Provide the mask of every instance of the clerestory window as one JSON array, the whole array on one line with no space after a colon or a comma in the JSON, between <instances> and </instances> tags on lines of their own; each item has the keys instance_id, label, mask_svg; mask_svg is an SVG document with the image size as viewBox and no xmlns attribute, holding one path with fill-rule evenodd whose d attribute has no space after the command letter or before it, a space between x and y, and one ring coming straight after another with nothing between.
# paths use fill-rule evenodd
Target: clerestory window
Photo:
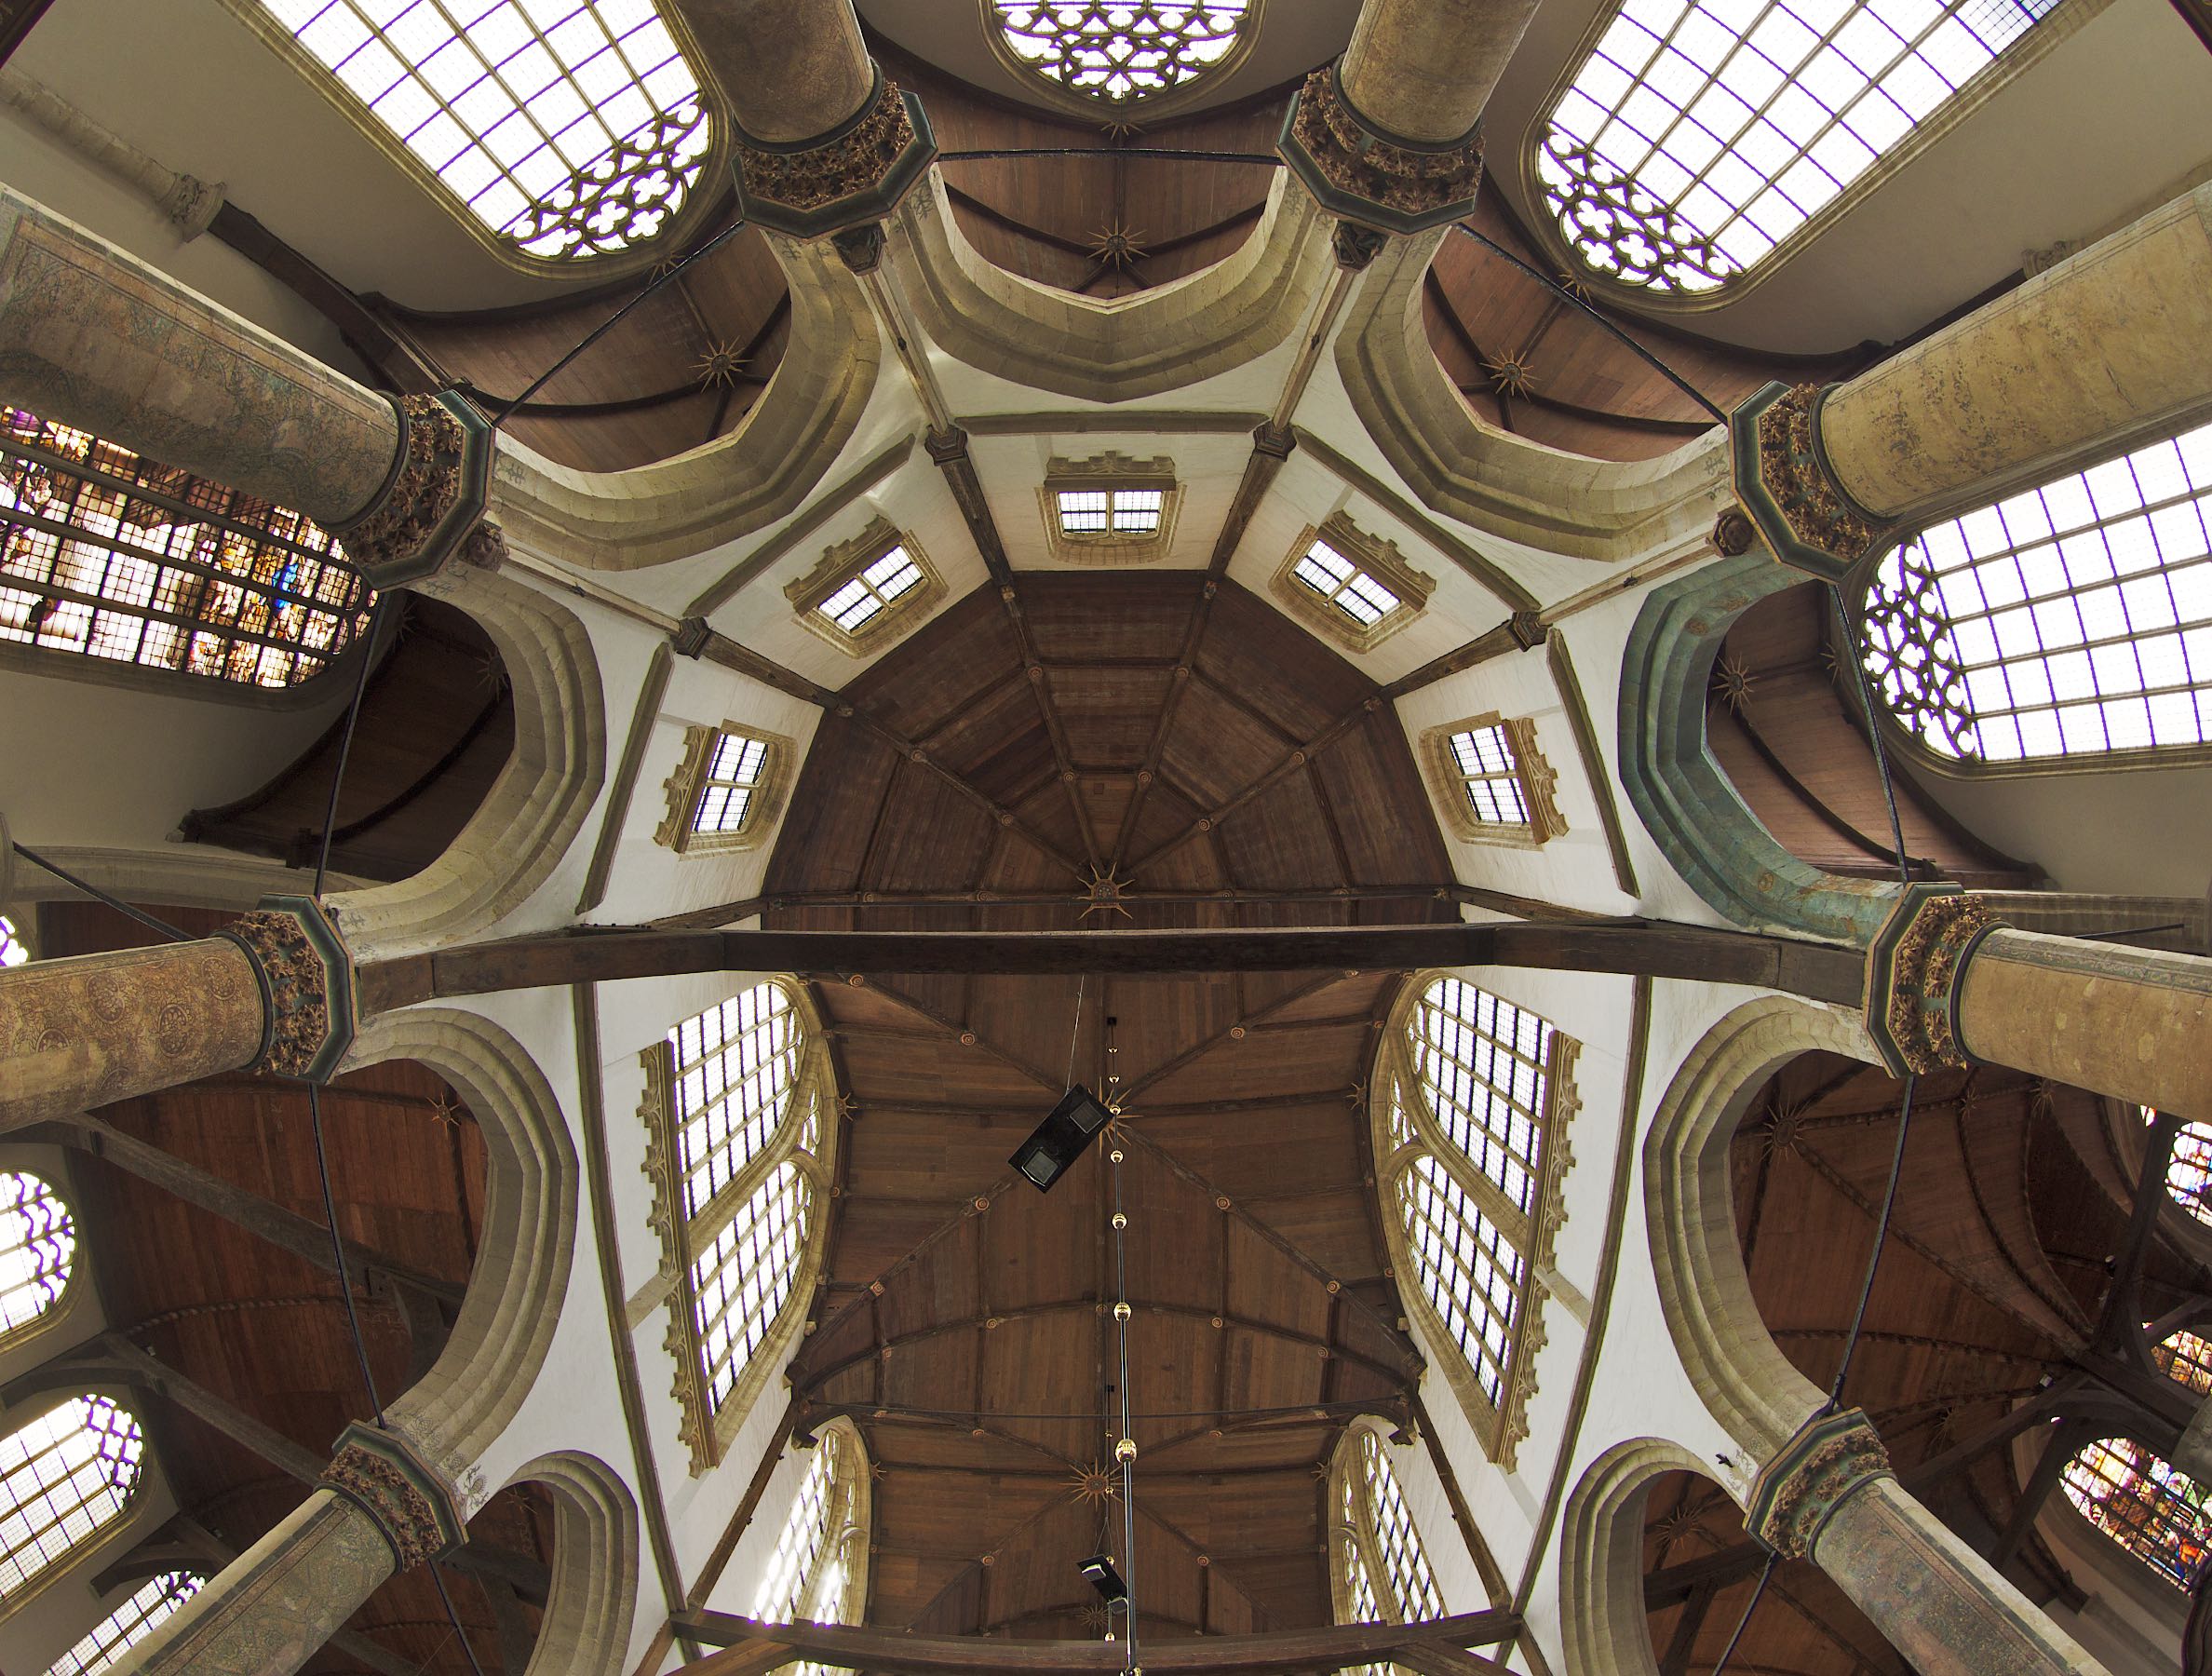
<instances>
[{"instance_id":1,"label":"clerestory window","mask_svg":"<svg viewBox=\"0 0 2212 1676\"><path fill-rule=\"evenodd\" d=\"M789 739L725 722L720 729L695 724L686 729L683 752L675 774L666 782L669 813L655 833L656 841L685 855L756 848L768 835L779 812L796 750Z\"/></svg>"},{"instance_id":2,"label":"clerestory window","mask_svg":"<svg viewBox=\"0 0 2212 1676\"><path fill-rule=\"evenodd\" d=\"M1089 565L1136 563L1160 558L1169 550L1181 497L1173 462L1164 456L1142 461L1112 452L1086 460L1051 458L1040 493L1048 547L1055 557L1070 563Z\"/></svg>"},{"instance_id":3,"label":"clerestory window","mask_svg":"<svg viewBox=\"0 0 2212 1676\"><path fill-rule=\"evenodd\" d=\"M1557 775L1537 745L1532 719L1507 718L1493 712L1425 731L1422 740L1422 756L1448 826L1464 840L1530 846L1540 845L1568 830L1557 804Z\"/></svg>"},{"instance_id":4,"label":"clerestory window","mask_svg":"<svg viewBox=\"0 0 2212 1676\"><path fill-rule=\"evenodd\" d=\"M0 1601L15 1602L26 1585L88 1545L124 1512L142 1477L144 1444L140 1426L131 1412L104 1396L82 1395L54 1404L0 1438Z\"/></svg>"},{"instance_id":5,"label":"clerestory window","mask_svg":"<svg viewBox=\"0 0 2212 1676\"><path fill-rule=\"evenodd\" d=\"M54 1310L62 1300L74 1267L76 1239L74 1220L68 1206L44 1179L31 1172L0 1172L0 1342Z\"/></svg>"},{"instance_id":6,"label":"clerestory window","mask_svg":"<svg viewBox=\"0 0 2212 1676\"><path fill-rule=\"evenodd\" d=\"M2212 1536L2212 1518L2205 1513L2206 1488L2141 1444L2126 1438L2109 1438L2084 1447L2065 1466L2060 1483L2070 1502L2087 1521L2170 1583L2185 1588L2193 1582Z\"/></svg>"},{"instance_id":7,"label":"clerestory window","mask_svg":"<svg viewBox=\"0 0 2212 1676\"><path fill-rule=\"evenodd\" d=\"M374 596L330 535L302 515L157 463L92 435L0 407L0 641L263 687L297 686L323 670L364 632Z\"/></svg>"},{"instance_id":8,"label":"clerestory window","mask_svg":"<svg viewBox=\"0 0 2212 1676\"><path fill-rule=\"evenodd\" d=\"M946 594L945 583L913 540L879 518L855 540L829 548L810 574L788 586L785 592L805 626L852 656L865 656L901 635Z\"/></svg>"},{"instance_id":9,"label":"clerestory window","mask_svg":"<svg viewBox=\"0 0 2212 1676\"><path fill-rule=\"evenodd\" d=\"M654 1187L654 1222L661 1236L671 1321L668 1343L677 1363L676 1388L695 1473L714 1466L768 1371L760 1354L786 1324L819 1256L816 1207L828 1185L836 1100L825 1052L814 1040L795 992L779 980L758 984L677 1026L642 1056L647 1084L642 1113L648 1130L647 1169Z\"/></svg>"},{"instance_id":10,"label":"clerestory window","mask_svg":"<svg viewBox=\"0 0 2212 1676\"><path fill-rule=\"evenodd\" d=\"M1525 1410L1542 1336L1540 1311L1561 1210L1561 1183L1570 1157L1564 1132L1577 1103L1571 1075L1579 1046L1539 1016L1454 977L1432 977L1410 987L1377 1072L1377 1150L1386 1162L1381 1176L1398 1275L1413 1282L1400 1291L1432 1342L1459 1353L1443 1363L1494 1460L1508 1467L1526 1427Z\"/></svg>"},{"instance_id":11,"label":"clerestory window","mask_svg":"<svg viewBox=\"0 0 2212 1676\"><path fill-rule=\"evenodd\" d=\"M195 1573L179 1570L165 1573L147 1581L47 1669L47 1676L94 1676L116 1664L131 1647L153 1632L201 1588L204 1579Z\"/></svg>"},{"instance_id":12,"label":"clerestory window","mask_svg":"<svg viewBox=\"0 0 2212 1676\"><path fill-rule=\"evenodd\" d=\"M1542 119L1531 159L1534 184L1568 247L1591 272L1651 292L1689 296L1713 291L1753 268L1862 181L1881 159L1899 154L1941 110L2055 9L2060 0L1618 0Z\"/></svg>"},{"instance_id":13,"label":"clerestory window","mask_svg":"<svg viewBox=\"0 0 2212 1676\"><path fill-rule=\"evenodd\" d=\"M1356 652L1367 651L1412 620L1424 606L1435 581L1406 563L1392 542L1366 534L1340 514L1303 533L1274 579L1275 596L1310 626Z\"/></svg>"},{"instance_id":14,"label":"clerestory window","mask_svg":"<svg viewBox=\"0 0 2212 1676\"><path fill-rule=\"evenodd\" d=\"M1346 1433L1335 1462L1337 1527L1333 1548L1337 1621L1343 1623L1423 1621L1445 1615L1442 1597L1382 1435L1369 1426L1356 1426ZM1354 1666L1354 1676L1395 1676L1397 1666Z\"/></svg>"},{"instance_id":15,"label":"clerestory window","mask_svg":"<svg viewBox=\"0 0 2212 1676\"><path fill-rule=\"evenodd\" d=\"M1005 60L1058 88L1111 107L1156 98L1229 67L1249 45L1261 6L1258 0L983 0L986 32Z\"/></svg>"},{"instance_id":16,"label":"clerestory window","mask_svg":"<svg viewBox=\"0 0 2212 1676\"><path fill-rule=\"evenodd\" d=\"M684 207L715 144L712 123L698 83L653 0L231 0L232 4L304 59L302 68L327 74L413 164L440 184L486 234L537 259L572 261L618 252L657 236Z\"/></svg>"},{"instance_id":17,"label":"clerestory window","mask_svg":"<svg viewBox=\"0 0 2212 1676\"><path fill-rule=\"evenodd\" d=\"M1896 722L1938 759L1972 764L2023 764L2203 745L2212 729L2212 424L2026 491L1922 534L1883 558L1871 575L1864 605L1866 666Z\"/></svg>"},{"instance_id":18,"label":"clerestory window","mask_svg":"<svg viewBox=\"0 0 2212 1676\"><path fill-rule=\"evenodd\" d=\"M859 1434L848 1422L838 1422L821 1428L753 1603L752 1616L764 1622L858 1623L865 1604L870 1508L869 1463ZM782 1668L788 1676L831 1676L824 1666L803 1663Z\"/></svg>"}]
</instances>

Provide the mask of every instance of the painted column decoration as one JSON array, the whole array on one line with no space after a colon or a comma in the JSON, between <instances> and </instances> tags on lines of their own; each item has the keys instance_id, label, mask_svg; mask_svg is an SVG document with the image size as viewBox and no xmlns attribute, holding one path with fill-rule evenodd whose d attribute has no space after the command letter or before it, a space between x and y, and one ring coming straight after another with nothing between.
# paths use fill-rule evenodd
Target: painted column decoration
<instances>
[{"instance_id":1,"label":"painted column decoration","mask_svg":"<svg viewBox=\"0 0 2212 1676\"><path fill-rule=\"evenodd\" d=\"M1854 1408L1810 1420L1756 1476L1747 1511L1747 1526L1754 1535L1786 1559L1815 1558L1820 1536L1843 1502L1879 1478L1893 1475L1887 1452L1862 1411Z\"/></svg>"},{"instance_id":2,"label":"painted column decoration","mask_svg":"<svg viewBox=\"0 0 2212 1676\"><path fill-rule=\"evenodd\" d=\"M391 1548L397 1571L404 1571L447 1553L466 1539L458 1494L429 1463L398 1434L354 1423L341 1436L336 1455L322 1476L325 1484L369 1513Z\"/></svg>"}]
</instances>

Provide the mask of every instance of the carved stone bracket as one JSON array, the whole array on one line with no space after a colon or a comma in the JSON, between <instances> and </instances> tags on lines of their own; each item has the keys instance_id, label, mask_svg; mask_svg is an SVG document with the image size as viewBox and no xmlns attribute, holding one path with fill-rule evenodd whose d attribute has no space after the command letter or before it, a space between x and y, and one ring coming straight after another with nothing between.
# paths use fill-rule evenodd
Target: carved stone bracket
<instances>
[{"instance_id":1,"label":"carved stone bracket","mask_svg":"<svg viewBox=\"0 0 2212 1676\"><path fill-rule=\"evenodd\" d=\"M1431 145L1389 133L1361 115L1342 92L1333 64L1313 72L1291 103L1276 148L1295 175L1326 210L1342 222L1385 234L1411 234L1456 221L1472 212L1482 174L1483 146L1478 126L1458 140ZM1348 250L1342 231L1336 247L1341 264L1358 267L1362 241L1354 239Z\"/></svg>"},{"instance_id":2,"label":"carved stone bracket","mask_svg":"<svg viewBox=\"0 0 2212 1676\"><path fill-rule=\"evenodd\" d=\"M877 66L873 92L853 116L818 139L794 144L771 142L736 131L735 167L740 212L748 221L772 230L804 238L841 234L882 222L926 170L937 153L933 134L920 100L886 81ZM865 271L880 260L880 239L841 243L841 252L856 271Z\"/></svg>"},{"instance_id":3,"label":"carved stone bracket","mask_svg":"<svg viewBox=\"0 0 2212 1676\"><path fill-rule=\"evenodd\" d=\"M1819 408L1830 386L1770 383L1737 406L1729 421L1733 485L1744 514L1781 562L1839 584L1862 561L1886 548L1897 526L1858 507L1834 474L1819 439ZM1725 515L1715 542L1742 534L1728 528Z\"/></svg>"},{"instance_id":4,"label":"carved stone bracket","mask_svg":"<svg viewBox=\"0 0 2212 1676\"><path fill-rule=\"evenodd\" d=\"M1756 1476L1747 1512L1746 1526L1755 1536L1787 1559L1811 1558L1822 1532L1843 1501L1869 1483L1893 1472L1886 1451L1864 1412L1856 1408L1817 1417L1806 1424Z\"/></svg>"},{"instance_id":5,"label":"carved stone bracket","mask_svg":"<svg viewBox=\"0 0 2212 1676\"><path fill-rule=\"evenodd\" d=\"M433 575L458 554L466 563L495 570L505 554L504 537L480 522L487 506L494 439L489 424L465 399L452 391L394 399L400 420L401 445L391 473L378 495L349 521L330 526L349 559L381 590Z\"/></svg>"},{"instance_id":6,"label":"carved stone bracket","mask_svg":"<svg viewBox=\"0 0 2212 1676\"><path fill-rule=\"evenodd\" d=\"M276 896L263 898L257 908L217 934L243 949L251 963L263 993L265 1020L261 1051L250 1068L315 1083L327 1082L353 1043L357 1020L354 961L329 911L305 897Z\"/></svg>"},{"instance_id":7,"label":"carved stone bracket","mask_svg":"<svg viewBox=\"0 0 2212 1676\"><path fill-rule=\"evenodd\" d=\"M1894 1075L1926 1074L1943 1067L1962 1068L1975 1062L1961 1040L1957 1018L1958 998L1968 959L1979 941L2001 925L1984 902L1950 885L1917 884L1907 887L1868 946L1864 1007L1867 1029Z\"/></svg>"},{"instance_id":8,"label":"carved stone bracket","mask_svg":"<svg viewBox=\"0 0 2212 1676\"><path fill-rule=\"evenodd\" d=\"M354 1422L342 1433L334 1458L322 1476L322 1484L360 1507L375 1522L393 1550L397 1570L403 1572L457 1548L467 1537L457 1492L399 1436Z\"/></svg>"}]
</instances>

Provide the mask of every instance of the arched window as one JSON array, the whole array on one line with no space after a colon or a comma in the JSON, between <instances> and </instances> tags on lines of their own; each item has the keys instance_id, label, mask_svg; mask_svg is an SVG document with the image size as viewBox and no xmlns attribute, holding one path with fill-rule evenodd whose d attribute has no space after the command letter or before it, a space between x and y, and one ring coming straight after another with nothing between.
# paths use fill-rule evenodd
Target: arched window
<instances>
[{"instance_id":1,"label":"arched window","mask_svg":"<svg viewBox=\"0 0 2212 1676\"><path fill-rule=\"evenodd\" d=\"M857 1431L843 1423L822 1428L752 1604L752 1616L766 1622L856 1623L865 1604L870 1518L869 1463ZM830 1676L820 1666L803 1664L785 1668L803 1676Z\"/></svg>"},{"instance_id":2,"label":"arched window","mask_svg":"<svg viewBox=\"0 0 2212 1676\"><path fill-rule=\"evenodd\" d=\"M171 1571L150 1579L50 1667L47 1676L93 1676L115 1664L132 1646L157 1628L201 1588L204 1579L190 1571Z\"/></svg>"},{"instance_id":3,"label":"arched window","mask_svg":"<svg viewBox=\"0 0 2212 1676\"><path fill-rule=\"evenodd\" d=\"M76 1243L74 1220L68 1207L43 1178L28 1172L0 1172L0 1342L59 1305L72 1275Z\"/></svg>"},{"instance_id":4,"label":"arched window","mask_svg":"<svg viewBox=\"0 0 2212 1676\"><path fill-rule=\"evenodd\" d=\"M2205 1511L2206 1489L2148 1449L2126 1438L2110 1438L2083 1448L2065 1467L2061 1482L2069 1500L2084 1518L2140 1561L2178 1586L2189 1587L2205 1558L2212 1523Z\"/></svg>"},{"instance_id":5,"label":"arched window","mask_svg":"<svg viewBox=\"0 0 2212 1676\"><path fill-rule=\"evenodd\" d=\"M267 34L285 39L340 85L417 165L447 188L476 223L534 258L572 260L614 253L654 237L685 204L714 143L712 126L696 79L651 0L234 0Z\"/></svg>"},{"instance_id":6,"label":"arched window","mask_svg":"<svg viewBox=\"0 0 2212 1676\"><path fill-rule=\"evenodd\" d=\"M84 1395L57 1403L0 1439L0 1601L12 1598L22 1586L87 1544L124 1510L140 1479L144 1447L142 1430L132 1413L106 1397Z\"/></svg>"},{"instance_id":7,"label":"arched window","mask_svg":"<svg viewBox=\"0 0 2212 1676\"><path fill-rule=\"evenodd\" d=\"M1334 1547L1336 1614L1338 1622L1410 1622L1438 1617L1445 1614L1442 1598L1381 1435L1361 1425L1348 1432L1338 1452L1335 1471L1338 1485L1334 1504L1340 1523ZM1362 1667L1365 1676L1388 1676L1392 1667Z\"/></svg>"},{"instance_id":8,"label":"arched window","mask_svg":"<svg viewBox=\"0 0 2212 1676\"><path fill-rule=\"evenodd\" d=\"M1538 1313L1560 1211L1560 1184L1569 1158L1563 1129L1576 1104L1571 1068L1579 1047L1542 1018L1453 977L1432 977L1410 986L1377 1072L1375 1120L1391 1233L1404 1297L1431 1337L1460 1351L1443 1363L1494 1460L1508 1467L1526 1426L1523 1415L1542 1332Z\"/></svg>"},{"instance_id":9,"label":"arched window","mask_svg":"<svg viewBox=\"0 0 2212 1676\"><path fill-rule=\"evenodd\" d=\"M1007 61L1072 93L1115 107L1153 99L1221 70L1248 46L1261 5L1256 0L984 0L987 34Z\"/></svg>"},{"instance_id":10,"label":"arched window","mask_svg":"<svg viewBox=\"0 0 2212 1676\"><path fill-rule=\"evenodd\" d=\"M1534 182L1569 249L1593 272L1652 293L1709 293L1751 268L1836 201L1880 160L1909 143L1918 128L2059 4L2056 0L1620 0L1538 125L1531 161Z\"/></svg>"},{"instance_id":11,"label":"arched window","mask_svg":"<svg viewBox=\"0 0 2212 1676\"><path fill-rule=\"evenodd\" d=\"M648 1159L672 1318L668 1345L678 1362L677 1388L695 1472L713 1466L759 1385L759 1352L777 1332L818 1257L816 1207L828 1183L835 1093L825 1052L813 1044L795 990L771 980L681 1022L644 1054Z\"/></svg>"},{"instance_id":12,"label":"arched window","mask_svg":"<svg viewBox=\"0 0 2212 1676\"><path fill-rule=\"evenodd\" d=\"M20 410L0 408L0 641L265 687L297 686L321 671L363 632L374 595L327 533L300 515Z\"/></svg>"},{"instance_id":13,"label":"arched window","mask_svg":"<svg viewBox=\"0 0 2212 1676\"><path fill-rule=\"evenodd\" d=\"M2178 1133L2166 1172L2166 1185L2170 1196L2195 1219L2212 1225L2212 1125L2190 1122Z\"/></svg>"},{"instance_id":14,"label":"arched window","mask_svg":"<svg viewBox=\"0 0 2212 1676\"><path fill-rule=\"evenodd\" d=\"M2212 425L2032 489L1922 533L1882 560L1869 581L1865 606L1865 663L1896 721L1938 758L1993 764L2203 744L2212 730Z\"/></svg>"},{"instance_id":15,"label":"arched window","mask_svg":"<svg viewBox=\"0 0 2212 1676\"><path fill-rule=\"evenodd\" d=\"M2212 1396L2212 1342L2185 1331L2173 1334L2151 1350L2152 1360L2167 1376L2183 1384L2201 1396Z\"/></svg>"}]
</instances>

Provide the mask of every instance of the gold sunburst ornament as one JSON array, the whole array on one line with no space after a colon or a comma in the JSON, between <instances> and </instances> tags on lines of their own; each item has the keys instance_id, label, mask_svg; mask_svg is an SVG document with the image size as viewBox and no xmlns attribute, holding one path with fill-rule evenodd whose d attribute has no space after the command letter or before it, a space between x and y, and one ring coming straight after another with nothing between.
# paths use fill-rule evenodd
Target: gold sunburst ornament
<instances>
[{"instance_id":1,"label":"gold sunburst ornament","mask_svg":"<svg viewBox=\"0 0 2212 1676\"><path fill-rule=\"evenodd\" d=\"M1536 380L1532 366L1523 358L1509 353L1493 358L1485 358L1482 364L1491 383L1500 394L1515 397L1525 397L1531 392Z\"/></svg>"},{"instance_id":2,"label":"gold sunburst ornament","mask_svg":"<svg viewBox=\"0 0 2212 1676\"><path fill-rule=\"evenodd\" d=\"M1739 661L1723 655L1716 663L1710 682L1710 696L1733 714L1741 714L1748 708L1757 681L1750 670Z\"/></svg>"},{"instance_id":3,"label":"gold sunburst ornament","mask_svg":"<svg viewBox=\"0 0 2212 1676\"><path fill-rule=\"evenodd\" d=\"M1117 1492L1113 1473L1103 1463L1094 1463L1078 1468L1070 1475L1067 1484L1072 1497L1088 1506L1097 1507L1115 1499Z\"/></svg>"},{"instance_id":4,"label":"gold sunburst ornament","mask_svg":"<svg viewBox=\"0 0 2212 1676\"><path fill-rule=\"evenodd\" d=\"M1093 866L1085 884L1085 891L1077 899L1086 902L1078 919L1086 920L1095 912L1118 912L1126 919L1134 919L1122 899L1131 881L1123 877L1110 865L1105 871Z\"/></svg>"},{"instance_id":5,"label":"gold sunburst ornament","mask_svg":"<svg viewBox=\"0 0 2212 1676\"><path fill-rule=\"evenodd\" d=\"M695 363L695 374L702 388L728 387L735 383L748 359L735 339L724 342L710 342L706 353Z\"/></svg>"},{"instance_id":6,"label":"gold sunburst ornament","mask_svg":"<svg viewBox=\"0 0 2212 1676\"><path fill-rule=\"evenodd\" d=\"M1090 251L1093 262L1122 271L1131 268L1147 254L1146 249L1141 243L1141 232L1117 221L1111 221L1092 234Z\"/></svg>"}]
</instances>

